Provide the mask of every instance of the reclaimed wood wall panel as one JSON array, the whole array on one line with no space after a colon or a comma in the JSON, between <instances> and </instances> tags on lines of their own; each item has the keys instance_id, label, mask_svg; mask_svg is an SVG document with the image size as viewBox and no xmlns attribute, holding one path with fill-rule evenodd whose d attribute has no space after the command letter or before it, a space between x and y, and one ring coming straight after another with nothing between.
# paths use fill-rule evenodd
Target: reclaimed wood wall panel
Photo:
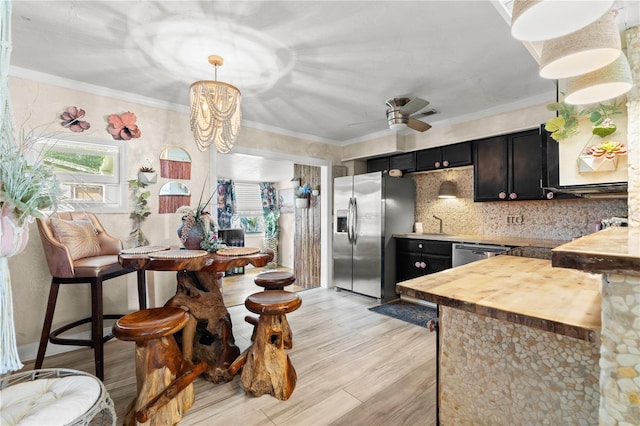
<instances>
[{"instance_id":1,"label":"reclaimed wood wall panel","mask_svg":"<svg viewBox=\"0 0 640 426\"><path fill-rule=\"evenodd\" d=\"M321 241L321 210L322 188L320 188L320 196L310 198L309 208L295 208L294 261L294 271L296 278L296 284L304 288L320 287L321 251L320 247ZM308 184L313 188L320 185L320 168L315 166L309 166L294 164L294 176L301 177L301 185Z\"/></svg>"}]
</instances>

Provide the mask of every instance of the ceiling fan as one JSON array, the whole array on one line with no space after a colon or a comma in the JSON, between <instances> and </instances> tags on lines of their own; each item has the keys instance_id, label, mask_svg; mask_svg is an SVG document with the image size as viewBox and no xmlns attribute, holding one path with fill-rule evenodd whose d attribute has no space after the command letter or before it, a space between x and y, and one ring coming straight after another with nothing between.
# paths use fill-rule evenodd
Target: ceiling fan
<instances>
[{"instance_id":1,"label":"ceiling fan","mask_svg":"<svg viewBox=\"0 0 640 426\"><path fill-rule=\"evenodd\" d=\"M424 132L433 126L410 116L427 107L429 102L423 99L415 97L415 98L400 97L398 98L391 98L386 101L388 108L386 112L387 120L390 129L397 131L403 130L407 127L420 132ZM434 109L418 114L421 116L427 116L437 113Z\"/></svg>"}]
</instances>

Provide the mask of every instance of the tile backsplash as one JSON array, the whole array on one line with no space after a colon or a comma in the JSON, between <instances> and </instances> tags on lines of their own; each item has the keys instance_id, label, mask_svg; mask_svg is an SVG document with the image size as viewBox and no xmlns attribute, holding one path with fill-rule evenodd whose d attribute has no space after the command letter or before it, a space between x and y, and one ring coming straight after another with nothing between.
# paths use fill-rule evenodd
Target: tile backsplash
<instances>
[{"instance_id":1,"label":"tile backsplash","mask_svg":"<svg viewBox=\"0 0 640 426\"><path fill-rule=\"evenodd\" d=\"M473 167L464 167L455 169L411 175L416 184L416 222L423 222L424 233L439 232L439 221L433 218L433 214L443 219L443 233L449 233L533 238L567 240L594 232L596 222L608 217L627 217L627 199L609 199L605 200L583 199L527 201L473 202ZM449 179L457 184L458 199L439 199L437 196L440 183Z\"/></svg>"}]
</instances>

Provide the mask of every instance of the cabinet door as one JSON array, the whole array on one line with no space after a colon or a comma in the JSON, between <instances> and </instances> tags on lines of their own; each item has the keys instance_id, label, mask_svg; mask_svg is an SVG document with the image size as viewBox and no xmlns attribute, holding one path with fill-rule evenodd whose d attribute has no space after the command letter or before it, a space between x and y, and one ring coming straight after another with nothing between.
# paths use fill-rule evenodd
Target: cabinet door
<instances>
[{"instance_id":1,"label":"cabinet door","mask_svg":"<svg viewBox=\"0 0 640 426\"><path fill-rule=\"evenodd\" d=\"M473 143L474 185L474 201L492 201L506 198L508 189L508 143L506 135L497 137L475 141Z\"/></svg>"},{"instance_id":2,"label":"cabinet door","mask_svg":"<svg viewBox=\"0 0 640 426\"><path fill-rule=\"evenodd\" d=\"M544 194L542 189L543 163L542 137L537 129L530 131L514 134L509 136L510 144L509 143L511 164L510 167L510 178L509 199L527 200L542 199Z\"/></svg>"},{"instance_id":3,"label":"cabinet door","mask_svg":"<svg viewBox=\"0 0 640 426\"><path fill-rule=\"evenodd\" d=\"M445 146L442 147L442 161L444 167L458 167L472 165L472 151L470 142L465 142L457 144Z\"/></svg>"},{"instance_id":4,"label":"cabinet door","mask_svg":"<svg viewBox=\"0 0 640 426\"><path fill-rule=\"evenodd\" d=\"M383 157L379 158L375 158L367 160L367 173L375 172L380 171L386 171L390 170L389 165L389 157Z\"/></svg>"},{"instance_id":5,"label":"cabinet door","mask_svg":"<svg viewBox=\"0 0 640 426\"><path fill-rule=\"evenodd\" d=\"M423 150L417 152L416 157L416 165L417 171L423 171L436 170L442 168L442 148L432 148Z\"/></svg>"},{"instance_id":6,"label":"cabinet door","mask_svg":"<svg viewBox=\"0 0 640 426\"><path fill-rule=\"evenodd\" d=\"M398 251L396 258L396 274L397 282L405 281L414 278L427 274L426 263L424 268L421 266L423 262L422 254L413 252Z\"/></svg>"},{"instance_id":7,"label":"cabinet door","mask_svg":"<svg viewBox=\"0 0 640 426\"><path fill-rule=\"evenodd\" d=\"M410 153L402 154L391 156L389 160L389 170L398 169L404 172L416 172L416 167L415 152Z\"/></svg>"}]
</instances>

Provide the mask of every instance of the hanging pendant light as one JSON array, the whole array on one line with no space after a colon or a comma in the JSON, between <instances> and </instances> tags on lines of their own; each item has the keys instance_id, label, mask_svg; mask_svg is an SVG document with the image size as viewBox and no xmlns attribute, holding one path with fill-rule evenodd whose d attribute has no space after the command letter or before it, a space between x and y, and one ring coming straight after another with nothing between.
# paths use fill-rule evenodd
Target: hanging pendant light
<instances>
[{"instance_id":1,"label":"hanging pendant light","mask_svg":"<svg viewBox=\"0 0 640 426\"><path fill-rule=\"evenodd\" d=\"M217 81L217 68L223 65L223 58L216 55L210 55L207 60L215 67L215 81L206 80L193 82L190 87L190 102L191 108L190 125L196 143L199 149L203 152L209 145L214 144L219 152L226 153L230 151L238 135L240 129L241 115L240 105L241 101L240 91L233 85Z\"/></svg>"},{"instance_id":2,"label":"hanging pendant light","mask_svg":"<svg viewBox=\"0 0 640 426\"><path fill-rule=\"evenodd\" d=\"M614 12L609 12L594 22L579 30L565 36L548 40L543 43L540 65L540 76L549 79L563 79L587 73L593 71L611 63L621 54L621 39L615 19Z\"/></svg>"},{"instance_id":3,"label":"hanging pendant light","mask_svg":"<svg viewBox=\"0 0 640 426\"><path fill-rule=\"evenodd\" d=\"M630 67L625 54L621 54L613 63L589 73L576 77L567 80L564 102L568 104L581 105L596 103L615 98L624 94L631 90L633 83Z\"/></svg>"},{"instance_id":4,"label":"hanging pendant light","mask_svg":"<svg viewBox=\"0 0 640 426\"><path fill-rule=\"evenodd\" d=\"M560 37L576 31L595 21L607 12L613 4L615 0L579 1L535 0L515 0L513 6L511 32L514 38L524 41L541 41Z\"/></svg>"}]
</instances>

